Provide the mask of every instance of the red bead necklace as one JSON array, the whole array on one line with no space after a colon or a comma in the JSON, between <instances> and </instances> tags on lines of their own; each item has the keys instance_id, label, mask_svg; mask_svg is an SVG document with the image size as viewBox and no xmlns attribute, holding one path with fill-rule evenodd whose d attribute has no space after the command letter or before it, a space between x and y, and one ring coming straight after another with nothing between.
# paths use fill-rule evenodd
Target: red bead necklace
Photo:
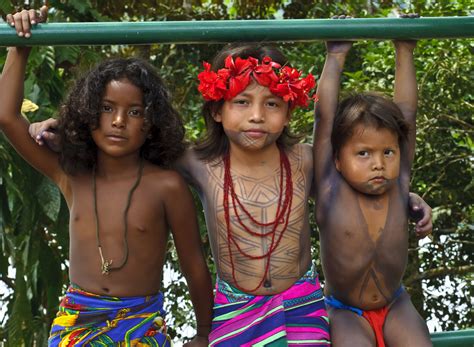
<instances>
[{"instance_id":1,"label":"red bead necklace","mask_svg":"<svg viewBox=\"0 0 474 347\"><path fill-rule=\"evenodd\" d=\"M291 168L287 155L282 148L278 147L280 155L280 176L279 185L280 191L275 219L271 222L263 223L258 221L252 216L241 202L234 190L232 178L230 170L230 155L226 154L223 158L225 171L224 172L224 193L223 202L227 232L227 241L234 284L239 290L246 292L252 292L260 288L268 274L271 256L278 246L287 228L292 205L293 187ZM233 255L231 243L234 244L240 254L247 258L254 260L267 258L264 275L258 285L252 290L245 289L238 285L235 275L235 268L233 260ZM239 245L233 235L230 223L229 194L231 197L234 213L239 224L245 231L251 235L262 238L271 236L271 242L268 251L262 255L256 256L246 253ZM268 227L272 230L262 233L254 232L247 226L243 222L237 208L237 204L253 224L262 227ZM280 234L276 239L277 229L279 224L283 224ZM283 179L285 176L285 187L283 190Z\"/></svg>"}]
</instances>

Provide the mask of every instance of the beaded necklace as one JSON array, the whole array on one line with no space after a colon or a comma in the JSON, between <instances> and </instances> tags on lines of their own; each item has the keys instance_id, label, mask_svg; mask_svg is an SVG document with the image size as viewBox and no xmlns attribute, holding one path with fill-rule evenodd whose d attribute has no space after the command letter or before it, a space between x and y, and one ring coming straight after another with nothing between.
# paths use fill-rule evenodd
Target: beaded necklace
<instances>
[{"instance_id":1,"label":"beaded necklace","mask_svg":"<svg viewBox=\"0 0 474 347\"><path fill-rule=\"evenodd\" d=\"M226 154L223 158L224 164L224 190L223 203L227 232L227 242L234 284L239 290L246 292L252 292L261 287L269 271L270 259L272 254L278 246L287 228L292 205L293 187L291 168L287 155L282 148L278 147L280 155L280 176L279 185L280 191L275 219L271 222L263 223L256 220L252 216L241 202L234 190L232 178L230 170L230 154ZM267 258L263 277L257 286L251 290L244 289L238 283L235 276L235 268L233 258L233 253L231 243L234 244L238 252L245 257L254 260ZM239 245L232 232L230 220L229 194L231 198L234 213L239 224L248 234L262 238L271 236L270 248L263 255L256 256L246 253ZM237 209L237 204L254 225L268 228L272 229L263 233L259 233L252 230L244 224ZM276 239L277 229L279 224L283 224L280 234ZM283 179L285 175L285 187L283 190Z\"/></svg>"},{"instance_id":2,"label":"beaded necklace","mask_svg":"<svg viewBox=\"0 0 474 347\"><path fill-rule=\"evenodd\" d=\"M123 214L124 226L124 255L121 264L115 267L111 267L113 260L105 260L103 253L100 239L99 220L97 206L96 178L96 168L94 167L92 176L93 194L94 207L96 230L96 239L100 257L101 259L101 269L102 275L108 275L110 271L122 269L128 261L128 253L129 253L127 237L128 227L128 211L130 207L133 194L136 189L140 183L142 176L144 164L142 159L140 162L136 181L130 190L128 194L126 206Z\"/></svg>"}]
</instances>

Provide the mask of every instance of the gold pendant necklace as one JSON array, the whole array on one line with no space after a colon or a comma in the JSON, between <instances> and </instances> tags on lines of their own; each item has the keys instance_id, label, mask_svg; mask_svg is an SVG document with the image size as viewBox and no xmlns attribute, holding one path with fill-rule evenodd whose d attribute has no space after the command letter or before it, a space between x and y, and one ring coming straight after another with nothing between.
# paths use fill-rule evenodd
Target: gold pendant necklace
<instances>
[{"instance_id":1,"label":"gold pendant necklace","mask_svg":"<svg viewBox=\"0 0 474 347\"><path fill-rule=\"evenodd\" d=\"M130 207L133 194L136 189L140 183L142 177L144 164L142 158L140 161L139 168L136 181L128 193L127 202L123 215L124 221L124 255L121 264L115 267L112 267L113 260L105 260L102 249L100 238L99 222L97 206L96 176L96 168L94 167L92 176L93 194L94 207L96 230L96 237L97 245L101 261L101 271L103 275L108 275L111 271L120 269L124 267L127 262L128 258L128 243L127 239L128 225L128 211Z\"/></svg>"}]
</instances>

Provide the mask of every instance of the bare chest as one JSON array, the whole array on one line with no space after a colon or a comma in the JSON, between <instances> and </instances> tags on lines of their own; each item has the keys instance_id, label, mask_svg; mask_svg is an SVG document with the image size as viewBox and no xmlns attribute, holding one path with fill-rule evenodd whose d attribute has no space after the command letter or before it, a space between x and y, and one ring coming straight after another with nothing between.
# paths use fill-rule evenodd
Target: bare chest
<instances>
[{"instance_id":1,"label":"bare chest","mask_svg":"<svg viewBox=\"0 0 474 347\"><path fill-rule=\"evenodd\" d=\"M280 219L283 224L286 218L293 222L302 223L307 206L310 186L310 178L300 165L292 164L289 178L284 171L278 169L263 175L255 175L251 169L245 172L231 170L230 181L225 187L225 175L223 166L208 166L206 180L202 186L202 194L205 206L216 206L214 217L224 223L226 210L228 210L232 225L239 219L246 220L254 219L264 224L272 221L285 210L284 217Z\"/></svg>"},{"instance_id":2,"label":"bare chest","mask_svg":"<svg viewBox=\"0 0 474 347\"><path fill-rule=\"evenodd\" d=\"M352 273L356 273L370 264L386 264L386 268L401 268L400 262L404 263L408 245L408 231L407 200L396 189L387 194L386 198L382 199L372 198L364 199L350 189L343 188L336 194L329 198L331 203L326 205L331 207L317 213L322 220L318 220L322 241L321 245L324 257L328 257L328 261L337 254L337 258L341 263L341 267L352 269Z\"/></svg>"},{"instance_id":3,"label":"bare chest","mask_svg":"<svg viewBox=\"0 0 474 347\"><path fill-rule=\"evenodd\" d=\"M90 239L96 242L96 238L118 240L128 233L132 242L137 239L142 241L156 237L156 230L164 229L164 213L161 201L154 191L149 189L143 182L131 195L131 184L119 185L110 182L97 185L95 193L92 185L87 182L78 182L73 188L73 196L70 214L70 226L71 236L86 240Z\"/></svg>"}]
</instances>

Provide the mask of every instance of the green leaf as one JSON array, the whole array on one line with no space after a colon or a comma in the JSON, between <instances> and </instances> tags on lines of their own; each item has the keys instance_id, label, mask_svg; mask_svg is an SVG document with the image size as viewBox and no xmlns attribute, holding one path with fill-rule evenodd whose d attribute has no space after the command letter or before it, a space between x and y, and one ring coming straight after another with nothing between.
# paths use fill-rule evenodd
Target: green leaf
<instances>
[{"instance_id":1,"label":"green leaf","mask_svg":"<svg viewBox=\"0 0 474 347\"><path fill-rule=\"evenodd\" d=\"M59 190L57 186L50 181L48 178L43 179L41 184L36 192L36 196L41 203L42 210L48 217L52 221L56 221L59 213L61 202L61 195Z\"/></svg>"},{"instance_id":2,"label":"green leaf","mask_svg":"<svg viewBox=\"0 0 474 347\"><path fill-rule=\"evenodd\" d=\"M11 13L13 11L13 7L12 6L11 1L7 0L0 0L0 11L3 13Z\"/></svg>"}]
</instances>

